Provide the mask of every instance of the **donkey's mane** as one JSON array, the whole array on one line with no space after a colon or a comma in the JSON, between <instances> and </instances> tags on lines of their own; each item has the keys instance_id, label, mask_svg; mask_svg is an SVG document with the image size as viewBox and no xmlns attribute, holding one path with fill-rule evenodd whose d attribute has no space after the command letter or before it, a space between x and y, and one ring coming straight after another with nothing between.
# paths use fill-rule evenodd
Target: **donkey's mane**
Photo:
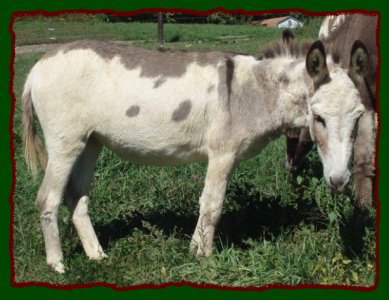
<instances>
[{"instance_id":1,"label":"donkey's mane","mask_svg":"<svg viewBox=\"0 0 389 300\"><path fill-rule=\"evenodd\" d=\"M301 58L305 57L313 41L307 41L297 42L293 39L288 41L279 41L270 43L263 48L259 56L259 59L266 59L280 57L286 57Z\"/></svg>"}]
</instances>

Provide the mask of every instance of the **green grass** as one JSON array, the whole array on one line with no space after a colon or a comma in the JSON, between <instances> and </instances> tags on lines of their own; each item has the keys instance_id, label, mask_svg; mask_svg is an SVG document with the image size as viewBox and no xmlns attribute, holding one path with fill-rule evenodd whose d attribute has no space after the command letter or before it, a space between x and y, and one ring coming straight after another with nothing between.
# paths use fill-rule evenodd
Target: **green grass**
<instances>
[{"instance_id":1,"label":"green grass","mask_svg":"<svg viewBox=\"0 0 389 300\"><path fill-rule=\"evenodd\" d=\"M26 74L42 54L16 55L14 89L16 96L16 110L14 119L16 174L14 236L14 250L16 282L38 281L60 284L97 282L103 281L123 286L151 283L186 281L232 286L261 286L274 283L293 284L305 283L371 286L375 280L375 209L361 211L353 209L355 201L352 188L344 195L330 196L322 179L322 170L316 153L312 152L309 157L310 164L298 178L294 178L284 169L285 151L285 139L281 138L273 142L256 158L242 163L234 173L230 181L221 221L216 234L214 256L198 262L189 252L190 237L196 222L199 197L202 189L206 165L194 164L182 167L160 168L142 166L121 160L105 149L98 161L91 193L90 214L101 243L109 257L101 262L88 261L83 251L67 210L62 206L59 217L60 234L68 271L63 275L52 272L45 264L44 246L39 221L39 214L34 202L42 175L35 182L26 168L22 154L20 97ZM250 26L202 25L168 25L166 36L175 34L180 36L179 42L168 44L180 47L191 44L194 49L219 49L255 53L264 42L279 37L280 31ZM87 37L142 40L144 46L153 46L155 24L123 24L55 22L56 30L64 33L61 41ZM45 30L47 20L14 23L18 44L44 42L44 34L40 37L39 30ZM250 42L222 42L214 37L224 35L250 35ZM306 29L306 37L314 38L312 27Z\"/></svg>"},{"instance_id":2,"label":"green grass","mask_svg":"<svg viewBox=\"0 0 389 300\"><path fill-rule=\"evenodd\" d=\"M139 23L135 22L127 23L114 23L98 22L94 19L84 22L66 22L60 18L51 18L35 19L27 18L26 21L20 19L14 23L14 30L16 38L16 46L35 44L63 43L79 39L103 39L129 41L135 45L146 47L153 47L157 46L156 38L157 30L157 25L152 23ZM164 27L164 33L165 47L175 49L205 50L210 49L250 53L258 53L263 46L270 41L280 38L282 30L274 28L268 28L251 25L226 25L204 24L171 24L167 23ZM316 38L321 18L316 20L312 20L309 26L294 30L299 39L307 38ZM234 36L239 38L233 39L225 39L226 36Z\"/></svg>"}]
</instances>

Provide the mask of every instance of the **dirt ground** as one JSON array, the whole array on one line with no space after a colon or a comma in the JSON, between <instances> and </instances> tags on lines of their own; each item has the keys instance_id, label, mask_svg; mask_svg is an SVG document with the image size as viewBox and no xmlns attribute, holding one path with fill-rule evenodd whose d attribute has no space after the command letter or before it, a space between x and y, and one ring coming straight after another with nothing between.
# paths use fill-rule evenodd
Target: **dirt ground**
<instances>
[{"instance_id":1,"label":"dirt ground","mask_svg":"<svg viewBox=\"0 0 389 300\"><path fill-rule=\"evenodd\" d=\"M60 44L42 44L40 45L33 45L19 46L15 47L15 54L33 53L38 52L46 52L51 49L59 45Z\"/></svg>"},{"instance_id":2,"label":"dirt ground","mask_svg":"<svg viewBox=\"0 0 389 300\"><path fill-rule=\"evenodd\" d=\"M33 53L40 52L46 52L51 49L60 45L62 45L59 43L55 43L51 44L47 44L31 45L27 45L19 46L15 47L15 54ZM129 41L114 41L114 43L124 45L129 45L133 44L133 41L127 40Z\"/></svg>"}]
</instances>

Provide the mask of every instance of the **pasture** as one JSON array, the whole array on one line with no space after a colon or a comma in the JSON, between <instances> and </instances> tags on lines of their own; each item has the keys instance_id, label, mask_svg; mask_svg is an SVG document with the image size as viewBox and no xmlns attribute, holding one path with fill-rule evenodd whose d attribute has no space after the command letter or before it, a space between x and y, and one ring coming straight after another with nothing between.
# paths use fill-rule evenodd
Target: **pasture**
<instances>
[{"instance_id":1,"label":"pasture","mask_svg":"<svg viewBox=\"0 0 389 300\"><path fill-rule=\"evenodd\" d=\"M372 286L375 280L375 210L354 210L355 199L352 185L344 195L330 195L323 179L320 161L315 151L311 152L308 163L301 175L294 177L284 167L286 155L285 137L275 140L257 157L241 164L233 174L229 184L221 221L217 229L213 256L199 261L189 252L189 245L198 215L198 201L203 185L206 167L202 164L164 168L148 167L121 160L105 149L98 160L90 197L90 216L108 258L98 262L89 261L84 253L66 208L62 205L59 217L59 225L67 272L63 274L55 274L46 264L38 210L34 203L43 173L34 182L25 164L22 151L21 94L26 75L43 52L16 54L14 68L15 72L14 89L16 99L14 120L16 180L14 200L14 243L15 281L20 282L48 282L56 284L76 284L96 282L105 282L123 286L185 281L230 286L262 286L272 284L330 284L364 286ZM58 42L63 42L86 38L120 40L141 47L156 47L156 23L106 23L98 19L74 20L29 18L15 22L16 46L45 43ZM165 47L175 49L232 51L255 54L268 42L281 38L281 30L248 25L165 24ZM316 39L320 23L320 18L295 31L298 39ZM240 38L222 38L226 36L244 37Z\"/></svg>"}]
</instances>

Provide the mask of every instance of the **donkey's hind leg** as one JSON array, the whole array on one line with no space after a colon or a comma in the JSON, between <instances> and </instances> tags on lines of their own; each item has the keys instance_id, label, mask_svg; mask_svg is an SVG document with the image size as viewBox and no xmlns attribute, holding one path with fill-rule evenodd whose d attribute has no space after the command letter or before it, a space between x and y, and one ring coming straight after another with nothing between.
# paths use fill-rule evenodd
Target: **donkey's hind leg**
<instances>
[{"instance_id":1,"label":"donkey's hind leg","mask_svg":"<svg viewBox=\"0 0 389 300\"><path fill-rule=\"evenodd\" d=\"M45 244L47 264L53 267L56 272L63 273L65 270L62 261L63 259L58 228L57 216L60 203L73 166L84 148L85 143L78 139L73 139L70 148L69 143L59 139L47 141L48 162L44 178L37 196L36 203L40 210L40 217Z\"/></svg>"},{"instance_id":2,"label":"donkey's hind leg","mask_svg":"<svg viewBox=\"0 0 389 300\"><path fill-rule=\"evenodd\" d=\"M92 136L88 141L86 147L73 168L65 193L64 200L68 207L72 215L72 220L80 238L82 245L87 256L91 259L98 260L108 256L103 251L95 232L88 213L89 191L97 159L101 151L102 145L96 141Z\"/></svg>"}]
</instances>

